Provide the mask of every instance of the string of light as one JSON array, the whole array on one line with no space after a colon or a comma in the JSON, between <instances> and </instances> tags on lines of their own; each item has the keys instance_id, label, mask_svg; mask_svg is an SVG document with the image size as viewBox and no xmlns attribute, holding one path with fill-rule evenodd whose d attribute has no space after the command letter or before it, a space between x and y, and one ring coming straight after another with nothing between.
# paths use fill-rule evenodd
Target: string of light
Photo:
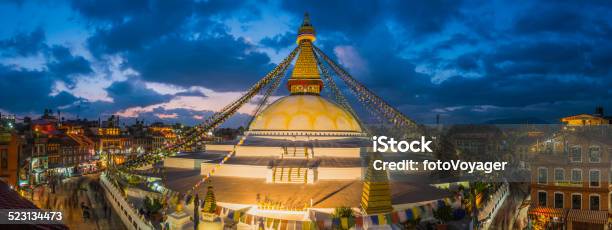
<instances>
[{"instance_id":1,"label":"string of light","mask_svg":"<svg viewBox=\"0 0 612 230\"><path fill-rule=\"evenodd\" d=\"M357 94L360 102L364 103L368 103L372 105L385 117L395 126L412 134L420 132L419 128L415 122L408 118L399 111L387 103L356 80L317 47L313 45L313 48L333 70L344 82L347 86Z\"/></svg>"},{"instance_id":2,"label":"string of light","mask_svg":"<svg viewBox=\"0 0 612 230\"><path fill-rule=\"evenodd\" d=\"M241 107L253 98L256 94L276 77L278 77L281 71L286 70L296 55L300 48L295 48L285 59L263 78L252 86L251 88L238 99L211 116L202 123L193 127L181 138L177 138L172 142L168 142L165 146L148 153L147 153L136 159L130 159L118 167L119 170L136 168L158 161L171 154L176 152L186 145L191 144L195 141L200 140L207 136L207 133L217 127L224 122L237 111Z\"/></svg>"},{"instance_id":3,"label":"string of light","mask_svg":"<svg viewBox=\"0 0 612 230\"><path fill-rule=\"evenodd\" d=\"M318 65L321 70L323 78L329 88L334 96L334 100L345 109L355 117L367 134L371 132L367 128L358 117L355 111L350 105L348 101L341 91L336 85L327 68L320 60L319 56L315 52L315 59Z\"/></svg>"}]
</instances>

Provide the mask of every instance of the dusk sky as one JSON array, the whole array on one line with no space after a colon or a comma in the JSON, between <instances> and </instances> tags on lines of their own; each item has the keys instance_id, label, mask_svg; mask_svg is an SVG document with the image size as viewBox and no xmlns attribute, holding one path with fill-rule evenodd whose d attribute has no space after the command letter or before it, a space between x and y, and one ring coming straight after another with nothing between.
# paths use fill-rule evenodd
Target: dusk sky
<instances>
[{"instance_id":1,"label":"dusk sky","mask_svg":"<svg viewBox=\"0 0 612 230\"><path fill-rule=\"evenodd\" d=\"M80 0L63 1L0 1L0 112L37 117L45 108L60 109L67 118L81 117L96 119L116 114L126 118L196 123L234 99L269 71L295 47L296 32L307 10L317 31L316 45L341 64L357 79L408 116L422 123L434 123L436 114L440 114L444 123L478 123L499 119L520 119L535 118L553 123L563 116L581 113L592 113L597 105L605 106L608 114L612 114L612 1L439 1L215 1ZM241 111L248 115L252 106Z\"/></svg>"}]
</instances>

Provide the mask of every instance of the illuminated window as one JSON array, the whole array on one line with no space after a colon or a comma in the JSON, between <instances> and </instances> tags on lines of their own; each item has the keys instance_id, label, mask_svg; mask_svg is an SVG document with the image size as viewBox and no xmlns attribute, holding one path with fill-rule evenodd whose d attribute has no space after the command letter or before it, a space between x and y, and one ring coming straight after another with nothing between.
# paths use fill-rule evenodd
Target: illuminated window
<instances>
[{"instance_id":1,"label":"illuminated window","mask_svg":"<svg viewBox=\"0 0 612 230\"><path fill-rule=\"evenodd\" d=\"M547 168L544 168L542 167L538 169L538 184L546 184L547 182L547 176L548 171Z\"/></svg>"},{"instance_id":2,"label":"illuminated window","mask_svg":"<svg viewBox=\"0 0 612 230\"><path fill-rule=\"evenodd\" d=\"M554 147L552 142L547 142L545 146L546 146L545 149L546 152L548 153L552 153L553 151L553 147Z\"/></svg>"},{"instance_id":3,"label":"illuminated window","mask_svg":"<svg viewBox=\"0 0 612 230\"><path fill-rule=\"evenodd\" d=\"M570 153L571 161L574 162L581 162L582 153L581 152L581 147L577 145L575 146L574 146L570 149Z\"/></svg>"},{"instance_id":4,"label":"illuminated window","mask_svg":"<svg viewBox=\"0 0 612 230\"><path fill-rule=\"evenodd\" d=\"M563 197L564 199L563 193L557 192L554 195L554 207L557 208L563 208L563 202L564 204Z\"/></svg>"},{"instance_id":5,"label":"illuminated window","mask_svg":"<svg viewBox=\"0 0 612 230\"><path fill-rule=\"evenodd\" d=\"M558 168L554 170L555 177L555 181L558 183L563 183L564 181L564 170L562 168Z\"/></svg>"},{"instance_id":6,"label":"illuminated window","mask_svg":"<svg viewBox=\"0 0 612 230\"><path fill-rule=\"evenodd\" d=\"M597 163L601 162L601 156L600 147L598 146L591 146L589 149L589 158L590 162Z\"/></svg>"},{"instance_id":7,"label":"illuminated window","mask_svg":"<svg viewBox=\"0 0 612 230\"><path fill-rule=\"evenodd\" d=\"M572 194L572 209L581 209L581 205L582 199L580 198L582 198L580 194Z\"/></svg>"},{"instance_id":8,"label":"illuminated window","mask_svg":"<svg viewBox=\"0 0 612 230\"><path fill-rule=\"evenodd\" d=\"M1 149L0 152L0 157L1 161L0 164L2 169L8 169L8 150L6 149Z\"/></svg>"},{"instance_id":9,"label":"illuminated window","mask_svg":"<svg viewBox=\"0 0 612 230\"><path fill-rule=\"evenodd\" d=\"M590 172L589 179L591 188L592 187L599 187L600 185L600 171L598 170L591 170Z\"/></svg>"},{"instance_id":10,"label":"illuminated window","mask_svg":"<svg viewBox=\"0 0 612 230\"><path fill-rule=\"evenodd\" d=\"M578 169L573 169L572 171L572 175L571 179L572 183L577 184L581 184L582 182L582 170Z\"/></svg>"},{"instance_id":11,"label":"illuminated window","mask_svg":"<svg viewBox=\"0 0 612 230\"><path fill-rule=\"evenodd\" d=\"M545 207L547 204L547 193L543 191L539 191L541 192L538 192L538 205L541 206Z\"/></svg>"},{"instance_id":12,"label":"illuminated window","mask_svg":"<svg viewBox=\"0 0 612 230\"><path fill-rule=\"evenodd\" d=\"M600 209L600 199L599 195L594 194L589 196L589 204L590 210L599 211Z\"/></svg>"}]
</instances>

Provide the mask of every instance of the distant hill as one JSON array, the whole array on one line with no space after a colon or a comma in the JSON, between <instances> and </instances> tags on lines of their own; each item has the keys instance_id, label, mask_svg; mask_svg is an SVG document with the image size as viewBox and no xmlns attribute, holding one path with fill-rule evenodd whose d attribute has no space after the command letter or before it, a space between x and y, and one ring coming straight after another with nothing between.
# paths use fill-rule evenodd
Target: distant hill
<instances>
[{"instance_id":1,"label":"distant hill","mask_svg":"<svg viewBox=\"0 0 612 230\"><path fill-rule=\"evenodd\" d=\"M494 119L483 122L485 124L554 124L554 123L539 118L533 117L511 117L509 118L504 118Z\"/></svg>"}]
</instances>

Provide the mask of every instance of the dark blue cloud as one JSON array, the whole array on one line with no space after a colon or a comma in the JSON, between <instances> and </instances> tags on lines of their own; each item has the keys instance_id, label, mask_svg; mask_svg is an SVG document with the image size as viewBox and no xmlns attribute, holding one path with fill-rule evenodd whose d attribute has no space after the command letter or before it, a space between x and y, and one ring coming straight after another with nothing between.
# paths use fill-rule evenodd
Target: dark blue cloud
<instances>
[{"instance_id":1,"label":"dark blue cloud","mask_svg":"<svg viewBox=\"0 0 612 230\"><path fill-rule=\"evenodd\" d=\"M414 37L418 37L424 34L428 34L439 32L451 21L461 17L462 13L461 11L462 1L456 0L432 0L428 1L392 1L389 7L390 15L405 27L403 28L411 31Z\"/></svg>"},{"instance_id":2,"label":"dark blue cloud","mask_svg":"<svg viewBox=\"0 0 612 230\"><path fill-rule=\"evenodd\" d=\"M137 14L143 13L147 11L149 7L149 0L134 0L130 1L114 0L99 1L83 0L72 0L71 5L74 9L88 19L95 20L99 20L115 22L123 21L127 17Z\"/></svg>"},{"instance_id":3,"label":"dark blue cloud","mask_svg":"<svg viewBox=\"0 0 612 230\"><path fill-rule=\"evenodd\" d=\"M49 70L54 76L63 81L70 87L73 87L75 83L74 80L74 76L79 74L84 75L93 73L90 62L81 56L74 56L67 47L59 46L52 46L50 52L50 57L51 61L48 62L47 66Z\"/></svg>"},{"instance_id":4,"label":"dark blue cloud","mask_svg":"<svg viewBox=\"0 0 612 230\"><path fill-rule=\"evenodd\" d=\"M585 38L594 37L610 32L610 17L609 13L612 8L612 4L607 1L540 1L532 3L528 9L518 15L515 21L514 29L517 34L533 34L550 33L568 36L582 35Z\"/></svg>"},{"instance_id":5,"label":"dark blue cloud","mask_svg":"<svg viewBox=\"0 0 612 230\"><path fill-rule=\"evenodd\" d=\"M545 120L553 120L563 115L589 111L596 105L612 106L612 46L609 42L612 38L612 3L605 1L541 1L519 4L512 1L479 2L438 0L426 1L281 1L279 10L260 3L238 1L116 1L74 1L70 4L92 32L87 39L87 48L97 60L106 61L105 55L117 55L123 58L123 67L138 71L138 81L166 83L186 87L197 85L217 90L243 90L273 68L267 53L258 50L263 47L278 51L294 45L295 34L304 12L309 12L318 34L316 44L335 60L338 49L350 47L361 60L341 60L345 61L363 61L365 66L349 69L357 79L407 114L420 121L432 121L435 113L443 113L443 118L455 122L476 122L512 116L517 117L539 117ZM46 45L44 31L39 29L29 33L21 33L0 42L0 48L5 57L29 56L42 52L49 58L46 70L34 71L4 67L6 77L18 74L37 76L49 84L59 80L70 84L74 77L91 73L91 63L61 47ZM169 97L148 90L139 82L117 82L107 89L114 102L82 102L81 111L112 113L130 106L148 105L167 101ZM225 22L229 20L247 24L262 17L263 11L295 16L289 22L295 30L279 34L270 34L259 42L231 33ZM47 104L64 104L78 99L45 98ZM176 111L183 120L196 115L188 111Z\"/></svg>"},{"instance_id":6,"label":"dark blue cloud","mask_svg":"<svg viewBox=\"0 0 612 230\"><path fill-rule=\"evenodd\" d=\"M260 43L261 44L265 46L273 49L277 51L277 52L281 49L286 48L290 46L295 44L296 36L295 32L291 31L293 32L287 32L283 34L278 34L272 37L266 37L261 40Z\"/></svg>"},{"instance_id":7,"label":"dark blue cloud","mask_svg":"<svg viewBox=\"0 0 612 230\"><path fill-rule=\"evenodd\" d=\"M184 86L191 86L196 85L205 86L217 90L242 90L254 83L274 67L266 54L256 51L244 52L255 48L243 40L226 34L213 37L208 37L192 40L188 40L177 38L169 38L154 44L139 52L132 52L127 55L129 64L140 73L143 79L147 81L166 83Z\"/></svg>"},{"instance_id":8,"label":"dark blue cloud","mask_svg":"<svg viewBox=\"0 0 612 230\"><path fill-rule=\"evenodd\" d=\"M129 108L139 106L147 106L170 101L173 96L161 94L147 88L143 82L135 76L131 76L128 80L115 82L105 89L112 102L104 101L94 101L94 102L82 99L77 102L72 106L65 108L64 111L74 116L89 118L106 117Z\"/></svg>"},{"instance_id":9,"label":"dark blue cloud","mask_svg":"<svg viewBox=\"0 0 612 230\"><path fill-rule=\"evenodd\" d=\"M171 98L169 95L163 95L156 92L150 89L146 88L145 84L141 81L132 79L129 79L125 81L115 82L109 86L106 90L108 94L113 100L113 101L117 108L123 109L135 106L144 106L161 103L167 101Z\"/></svg>"},{"instance_id":10,"label":"dark blue cloud","mask_svg":"<svg viewBox=\"0 0 612 230\"><path fill-rule=\"evenodd\" d=\"M341 31L350 35L358 35L359 33L366 32L369 28L374 26L380 22L383 6L383 1L361 1L357 2L344 0L340 1L331 1L317 0L315 1L281 1L283 9L297 16L300 20L295 22L294 28L297 30L301 22L302 16L305 12L309 13L319 35L330 36L335 32Z\"/></svg>"},{"instance_id":11,"label":"dark blue cloud","mask_svg":"<svg viewBox=\"0 0 612 230\"><path fill-rule=\"evenodd\" d=\"M399 29L411 32L398 37L396 27L376 26L345 41L318 40L318 44L329 54L333 53L332 49L338 45L353 45L367 62L370 72L367 76L356 76L365 84L390 102L418 120L433 121L436 108L460 107L444 112L446 116L455 117L454 122L474 122L507 116L539 116L545 120L554 120L562 114L566 115L581 112L591 112L591 108L597 105L612 106L611 94L609 88L612 84L610 68L612 61L610 53L609 13L605 13L590 6L577 7L574 2L535 4L532 9L542 13L535 14L531 11L512 15L504 15L503 20L485 16L480 19L478 26L473 28L470 23L484 11L494 11L498 6L483 3L478 11L473 11L460 2L439 5L443 2L414 3L410 2L391 3L405 14L391 14L393 19L402 25ZM429 79L445 71L448 76L439 83L432 83ZM563 17L579 21L560 25L550 23ZM431 71L420 73L415 71L417 66L424 66ZM463 25L453 29L449 29L450 24ZM588 15L594 13L608 17L594 17ZM350 30L339 29L348 34L359 29ZM609 4L595 6L599 8L609 8ZM499 26L500 22L509 21L505 26ZM487 28L486 34L482 32L481 28ZM355 22L356 27L363 25ZM477 109L482 107L495 109ZM564 107L559 104L572 105ZM387 12L401 12L392 10Z\"/></svg>"},{"instance_id":12,"label":"dark blue cloud","mask_svg":"<svg viewBox=\"0 0 612 230\"><path fill-rule=\"evenodd\" d=\"M386 23L391 20L397 23L412 36L417 37L434 33L439 32L451 21L461 17L462 13L461 11L462 1L442 0L435 0L431 1L330 1L282 1L282 8L296 15L301 15L305 12L309 12L318 29L324 34L331 35L331 33L341 32L348 36L361 36L372 28Z\"/></svg>"},{"instance_id":13,"label":"dark blue cloud","mask_svg":"<svg viewBox=\"0 0 612 230\"><path fill-rule=\"evenodd\" d=\"M138 119L143 119L147 122L150 123L159 121L167 123L179 123L187 125L194 125L203 122L203 119L197 119L194 117L200 117L207 118L215 113L212 111L197 111L185 109L170 109L168 110L160 108L156 108L150 112L144 112L140 114ZM228 119L221 127L237 127L241 126L245 127L250 119L250 115L238 113ZM160 118L159 115L170 115L175 117ZM135 118L122 118L127 122Z\"/></svg>"},{"instance_id":14,"label":"dark blue cloud","mask_svg":"<svg viewBox=\"0 0 612 230\"><path fill-rule=\"evenodd\" d=\"M146 1L133 8L139 9L134 12L131 11L119 13L115 16L109 16L113 21L110 27L106 26L102 26L96 27L96 33L88 39L89 48L96 54L114 53L124 51L133 51L139 49L167 34L179 31L193 13L193 5L187 1ZM98 17L97 12L103 15L107 15L106 10L113 9L125 5L130 5L126 8L132 9L131 4L127 3L104 4L105 1L101 1L98 9L102 11L91 10L87 10L85 16L94 16L94 19ZM119 19L114 18L122 15L127 14Z\"/></svg>"},{"instance_id":15,"label":"dark blue cloud","mask_svg":"<svg viewBox=\"0 0 612 230\"><path fill-rule=\"evenodd\" d=\"M110 24L102 22L94 23L95 32L88 40L88 46L96 56L108 54L122 53L127 59L124 67L131 67L139 72L143 80L152 82L169 83L182 86L201 85L217 90L236 90L243 89L257 80L273 67L267 55L257 51L255 46L240 38L229 35L225 26L210 17L227 17L229 12L238 11L249 16L241 20L259 18L259 12L255 10L243 10L239 7L248 3L226 1L207 1L203 2L183 1L148 1L137 6L112 2L107 4L101 1L98 9L90 7L86 4L72 4L84 16L94 20L111 20ZM107 10L126 9L116 14L108 14Z\"/></svg>"},{"instance_id":16,"label":"dark blue cloud","mask_svg":"<svg viewBox=\"0 0 612 230\"><path fill-rule=\"evenodd\" d=\"M65 82L70 87L74 86L74 75L86 75L92 73L91 63L82 56L76 56L72 54L68 47L60 45L54 45L50 47L47 43L45 33L42 27L38 27L30 33L20 32L5 40L0 41L0 52L2 56L10 58L15 57L27 57L39 54L43 54L47 60L46 65L48 74L55 79Z\"/></svg>"},{"instance_id":17,"label":"dark blue cloud","mask_svg":"<svg viewBox=\"0 0 612 230\"><path fill-rule=\"evenodd\" d=\"M55 95L51 95L52 92L51 87L53 85L54 79L47 72L21 69L17 69L10 66L0 65L0 97L3 103L0 106L1 109L17 113L30 113L39 112L44 108L55 108L63 106L67 106L80 100L67 92L61 92Z\"/></svg>"},{"instance_id":18,"label":"dark blue cloud","mask_svg":"<svg viewBox=\"0 0 612 230\"><path fill-rule=\"evenodd\" d=\"M9 38L5 40L0 40L0 51L3 56L29 56L34 55L38 53L46 47L45 40L45 33L42 27L38 27L38 28L29 33L20 32Z\"/></svg>"},{"instance_id":19,"label":"dark blue cloud","mask_svg":"<svg viewBox=\"0 0 612 230\"><path fill-rule=\"evenodd\" d=\"M213 0L209 1L192 1L188 0L166 1L151 0L127 1L80 1L76 0L72 5L85 19L91 21L91 26L97 30L88 40L88 46L96 55L139 50L152 42L156 42L167 36L175 36L196 31L204 31L219 25L210 17L227 17L227 13L239 10L248 3L241 2ZM242 20L253 19L259 17L259 12L255 10L243 10L242 14L249 15Z\"/></svg>"}]
</instances>

